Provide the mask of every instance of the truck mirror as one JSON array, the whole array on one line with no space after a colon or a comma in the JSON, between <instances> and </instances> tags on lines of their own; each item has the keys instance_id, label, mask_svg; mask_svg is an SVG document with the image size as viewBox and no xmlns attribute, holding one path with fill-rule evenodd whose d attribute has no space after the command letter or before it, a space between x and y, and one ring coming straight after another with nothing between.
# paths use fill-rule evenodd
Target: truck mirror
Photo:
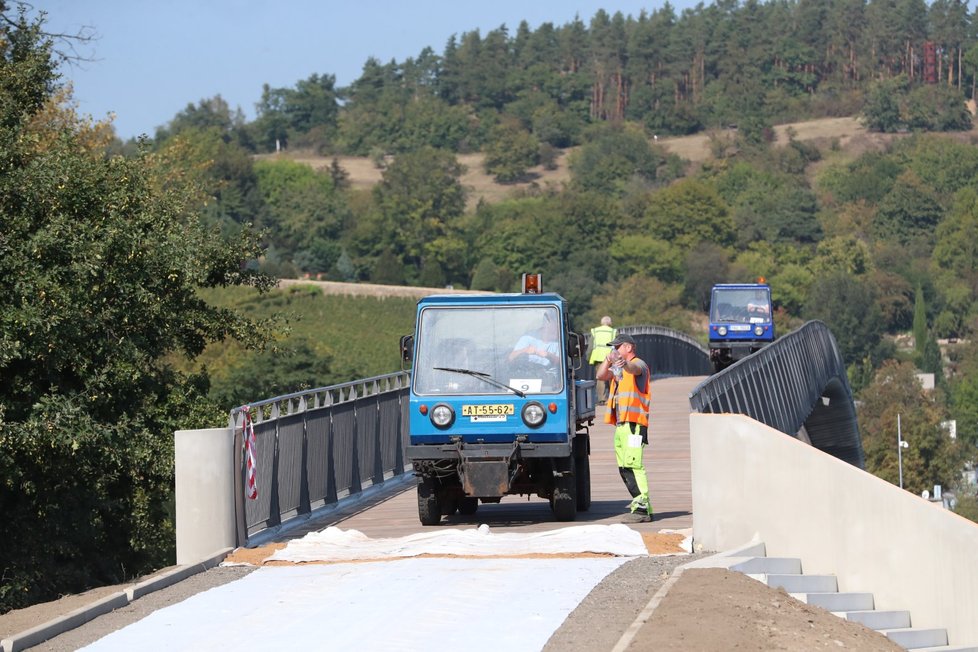
<instances>
[{"instance_id":1,"label":"truck mirror","mask_svg":"<svg viewBox=\"0 0 978 652\"><path fill-rule=\"evenodd\" d=\"M571 331L568 335L568 353L573 360L579 358L583 355L585 348L584 339L582 335Z\"/></svg>"},{"instance_id":2,"label":"truck mirror","mask_svg":"<svg viewBox=\"0 0 978 652\"><path fill-rule=\"evenodd\" d=\"M413 359L414 339L414 335L405 335L400 338L400 352L402 361L410 363Z\"/></svg>"}]
</instances>

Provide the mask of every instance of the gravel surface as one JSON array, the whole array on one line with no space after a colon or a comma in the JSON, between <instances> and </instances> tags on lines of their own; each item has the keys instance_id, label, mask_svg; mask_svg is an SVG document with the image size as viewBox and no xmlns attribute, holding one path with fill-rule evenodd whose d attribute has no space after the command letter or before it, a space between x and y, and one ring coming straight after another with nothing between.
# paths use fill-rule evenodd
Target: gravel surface
<instances>
[{"instance_id":1,"label":"gravel surface","mask_svg":"<svg viewBox=\"0 0 978 652\"><path fill-rule=\"evenodd\" d=\"M590 592L553 635L543 649L548 652L588 652L598 650L612 650L624 633L672 574L676 567L708 555L703 554L639 557L624 564L610 574Z\"/></svg>"}]
</instances>

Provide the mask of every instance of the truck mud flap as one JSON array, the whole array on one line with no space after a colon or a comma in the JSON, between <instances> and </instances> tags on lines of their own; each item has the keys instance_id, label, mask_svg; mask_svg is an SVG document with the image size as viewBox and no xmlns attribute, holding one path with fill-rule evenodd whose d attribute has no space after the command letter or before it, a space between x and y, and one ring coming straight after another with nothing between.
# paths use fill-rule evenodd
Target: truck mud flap
<instances>
[{"instance_id":1,"label":"truck mud flap","mask_svg":"<svg viewBox=\"0 0 978 652\"><path fill-rule=\"evenodd\" d=\"M493 497L506 495L509 489L509 459L498 459L482 460L466 459L463 463L462 467L463 489L467 495L481 497Z\"/></svg>"}]
</instances>

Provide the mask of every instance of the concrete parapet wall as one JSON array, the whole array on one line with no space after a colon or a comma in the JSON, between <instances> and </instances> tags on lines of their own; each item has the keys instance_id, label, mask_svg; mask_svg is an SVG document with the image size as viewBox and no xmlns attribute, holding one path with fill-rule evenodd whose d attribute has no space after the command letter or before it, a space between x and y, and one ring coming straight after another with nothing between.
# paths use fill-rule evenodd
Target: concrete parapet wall
<instances>
[{"instance_id":1,"label":"concrete parapet wall","mask_svg":"<svg viewBox=\"0 0 978 652\"><path fill-rule=\"evenodd\" d=\"M236 547L234 459L234 435L230 428L175 431L175 484L177 565L193 564L207 558L216 550Z\"/></svg>"},{"instance_id":2,"label":"concrete parapet wall","mask_svg":"<svg viewBox=\"0 0 978 652\"><path fill-rule=\"evenodd\" d=\"M768 556L800 557L804 574L836 574L840 591L862 591L874 594L876 609L909 609L914 627L945 627L951 644L978 644L978 565L974 560L978 545L978 525L804 443L742 415L691 414L690 421L694 547L720 552L763 540Z\"/></svg>"}]
</instances>

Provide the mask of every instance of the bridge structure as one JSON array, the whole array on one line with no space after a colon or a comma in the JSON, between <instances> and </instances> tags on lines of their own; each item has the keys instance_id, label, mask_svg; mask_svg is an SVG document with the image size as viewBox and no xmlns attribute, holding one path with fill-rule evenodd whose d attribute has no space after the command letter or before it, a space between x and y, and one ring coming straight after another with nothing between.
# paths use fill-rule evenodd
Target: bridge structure
<instances>
[{"instance_id":1,"label":"bridge structure","mask_svg":"<svg viewBox=\"0 0 978 652\"><path fill-rule=\"evenodd\" d=\"M229 452L235 456L231 467L240 477L234 497L234 544L240 546L262 541L344 499L371 491L384 485L414 478L410 466L406 461L408 372L400 372L260 401L231 410L228 429L235 434ZM684 333L657 326L629 326L618 329L635 337L638 356L650 362L654 379L710 376L692 390L687 400L695 413L741 413L861 468L863 456L853 402L845 372L832 335L822 322L811 322L772 345L713 376L707 350ZM256 484L264 489L254 501L247 498L248 466L243 438L250 428L255 434L254 468ZM589 379L594 370L584 364L579 376ZM178 557L181 540L178 530Z\"/></svg>"},{"instance_id":2,"label":"bridge structure","mask_svg":"<svg viewBox=\"0 0 978 652\"><path fill-rule=\"evenodd\" d=\"M706 350L689 336L654 325L619 328L635 337L639 356L651 362L654 377L649 472L656 522L629 526L638 530L691 528L694 550L722 552L760 543L769 555L802 557L808 570L837 574L840 587L875 588L878 608L892 604L913 610L915 623L945 627L950 641L978 644L978 569L971 558L978 544L978 526L866 473L853 399L835 340L824 323L811 322L713 376ZM370 536L393 537L420 531L413 490L415 479L405 456L409 373L400 372L260 401L232 410L226 427L175 433L177 562L183 569L220 558L232 549L291 539L336 522ZM610 427L599 422L592 429L592 509L578 516L587 523L616 523L628 501L615 466ZM568 525L553 522L547 502L505 500L497 505L482 505L474 516L445 518L446 525L488 524L495 529L522 531L554 529ZM253 465L249 467L245 440L254 431ZM256 499L247 495L250 476L260 488Z\"/></svg>"}]
</instances>

